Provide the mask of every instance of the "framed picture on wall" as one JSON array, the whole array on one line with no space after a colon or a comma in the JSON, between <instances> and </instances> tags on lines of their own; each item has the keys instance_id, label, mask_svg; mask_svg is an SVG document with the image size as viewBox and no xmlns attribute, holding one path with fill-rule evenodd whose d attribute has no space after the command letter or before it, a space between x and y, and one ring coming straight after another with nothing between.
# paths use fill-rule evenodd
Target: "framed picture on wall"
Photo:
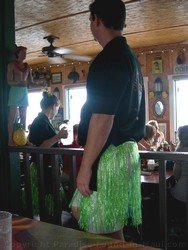
<instances>
[{"instance_id":1,"label":"framed picture on wall","mask_svg":"<svg viewBox=\"0 0 188 250\"><path fill-rule=\"evenodd\" d=\"M163 133L166 139L167 135L167 123L165 122L162 123L158 123L159 127L159 131L163 132Z\"/></svg>"},{"instance_id":2,"label":"framed picture on wall","mask_svg":"<svg viewBox=\"0 0 188 250\"><path fill-rule=\"evenodd\" d=\"M52 84L57 84L62 82L62 73L60 72L56 73L52 73Z\"/></svg>"},{"instance_id":3,"label":"framed picture on wall","mask_svg":"<svg viewBox=\"0 0 188 250\"><path fill-rule=\"evenodd\" d=\"M153 74L162 73L162 59L160 58L154 58L154 60L152 62L152 72Z\"/></svg>"}]
</instances>

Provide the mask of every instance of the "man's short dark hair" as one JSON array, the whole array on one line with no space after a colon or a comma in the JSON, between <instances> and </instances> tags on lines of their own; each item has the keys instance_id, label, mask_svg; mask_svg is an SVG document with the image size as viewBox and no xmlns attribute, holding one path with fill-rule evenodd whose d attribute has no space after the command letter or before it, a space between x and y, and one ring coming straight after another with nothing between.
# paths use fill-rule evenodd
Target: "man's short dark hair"
<instances>
[{"instance_id":1,"label":"man's short dark hair","mask_svg":"<svg viewBox=\"0 0 188 250\"><path fill-rule=\"evenodd\" d=\"M19 52L23 50L27 50L27 48L23 46L16 46L14 50L15 57L18 58Z\"/></svg>"},{"instance_id":2,"label":"man's short dark hair","mask_svg":"<svg viewBox=\"0 0 188 250\"><path fill-rule=\"evenodd\" d=\"M116 30L123 30L123 29L125 26L126 10L125 5L122 0L94 0L94 2L90 4L89 8L91 15L91 16L94 20L94 15L102 19L103 23L105 26L105 27Z\"/></svg>"}]
</instances>

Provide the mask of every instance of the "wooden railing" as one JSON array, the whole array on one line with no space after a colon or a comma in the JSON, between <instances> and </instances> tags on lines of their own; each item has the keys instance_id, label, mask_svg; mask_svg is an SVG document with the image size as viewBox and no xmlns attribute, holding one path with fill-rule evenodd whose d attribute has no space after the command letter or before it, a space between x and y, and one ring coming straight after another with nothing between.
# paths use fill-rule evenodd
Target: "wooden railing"
<instances>
[{"instance_id":1,"label":"wooden railing","mask_svg":"<svg viewBox=\"0 0 188 250\"><path fill-rule=\"evenodd\" d=\"M53 222L57 224L61 224L61 216L62 208L60 198L60 194L59 189L60 185L59 162L58 156L63 154L70 156L69 164L70 170L70 192L72 195L76 187L76 155L83 155L83 149L60 149L52 148L26 147L9 147L9 153L15 153L15 152L19 153L18 157L21 158L23 169L24 184L26 204L26 216L33 218L32 209L31 184L30 179L30 173L29 169L30 165L30 154L36 155L36 164L38 167L38 177L39 193L40 209L39 207L41 221L45 221L47 218L45 206L45 195L43 161L43 156L47 154L47 155L51 155L52 164L52 193L54 201L54 218ZM10 165L13 169L15 166L15 157L10 157ZM21 157L19 156L21 152Z\"/></svg>"},{"instance_id":2,"label":"wooden railing","mask_svg":"<svg viewBox=\"0 0 188 250\"><path fill-rule=\"evenodd\" d=\"M30 163L29 158L31 153L36 154L37 164L39 166L38 171L39 188L40 210L40 218L45 221L46 216L45 211L45 196L43 172L43 155L47 154L51 155L52 159L52 171L53 187L54 209L54 221L57 225L61 223L61 213L62 209L60 200L59 189L60 184L59 171L58 155L70 155L70 184L72 195L76 187L76 155L83 155L83 149L64 149L29 147L9 147L9 154L15 152L24 154L23 155L24 176L26 196L27 216L32 218L31 190L31 186L29 174L29 169ZM160 222L160 231L161 239L164 243L164 249L167 249L167 202L166 177L166 160L170 160L174 161L181 160L188 161L188 153L172 152L158 152L140 151L141 158L151 159L158 160L159 164L159 200ZM188 201L187 204L186 229L187 237L188 239Z\"/></svg>"},{"instance_id":3,"label":"wooden railing","mask_svg":"<svg viewBox=\"0 0 188 250\"><path fill-rule=\"evenodd\" d=\"M160 213L159 217L160 221L160 234L162 242L164 242L164 249L167 249L167 202L166 173L166 162L167 160L174 161L178 161L182 160L188 162L188 153L180 152L158 152L140 151L140 154L141 158L152 159L157 160L159 163L159 213ZM188 194L187 194L186 215L186 219L185 217L186 223L186 237L188 240Z\"/></svg>"}]
</instances>

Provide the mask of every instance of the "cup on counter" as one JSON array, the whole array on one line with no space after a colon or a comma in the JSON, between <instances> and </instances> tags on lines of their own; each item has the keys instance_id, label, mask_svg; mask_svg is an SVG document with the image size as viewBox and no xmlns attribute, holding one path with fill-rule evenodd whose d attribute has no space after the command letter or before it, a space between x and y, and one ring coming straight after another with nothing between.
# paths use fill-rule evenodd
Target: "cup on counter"
<instances>
[{"instance_id":1,"label":"cup on counter","mask_svg":"<svg viewBox=\"0 0 188 250\"><path fill-rule=\"evenodd\" d=\"M147 163L148 172L149 171L153 171L155 168L156 164L154 160L153 159L149 159Z\"/></svg>"},{"instance_id":2,"label":"cup on counter","mask_svg":"<svg viewBox=\"0 0 188 250\"><path fill-rule=\"evenodd\" d=\"M12 214L8 212L4 211L0 211L0 249L3 250L12 250Z\"/></svg>"}]
</instances>

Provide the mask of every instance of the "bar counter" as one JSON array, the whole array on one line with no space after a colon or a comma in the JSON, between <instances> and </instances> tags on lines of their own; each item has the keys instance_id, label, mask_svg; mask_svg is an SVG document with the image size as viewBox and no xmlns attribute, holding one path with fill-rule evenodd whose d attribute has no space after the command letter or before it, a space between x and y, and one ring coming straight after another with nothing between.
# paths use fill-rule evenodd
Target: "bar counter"
<instances>
[{"instance_id":1,"label":"bar counter","mask_svg":"<svg viewBox=\"0 0 188 250\"><path fill-rule=\"evenodd\" d=\"M83 250L92 250L115 249L148 250L154 250L159 248L155 248L141 245L131 242L121 241L99 235L92 234L68 228L47 223L23 217L17 216L13 216L13 250L38 250L42 249L57 250L74 250L78 249Z\"/></svg>"}]
</instances>

